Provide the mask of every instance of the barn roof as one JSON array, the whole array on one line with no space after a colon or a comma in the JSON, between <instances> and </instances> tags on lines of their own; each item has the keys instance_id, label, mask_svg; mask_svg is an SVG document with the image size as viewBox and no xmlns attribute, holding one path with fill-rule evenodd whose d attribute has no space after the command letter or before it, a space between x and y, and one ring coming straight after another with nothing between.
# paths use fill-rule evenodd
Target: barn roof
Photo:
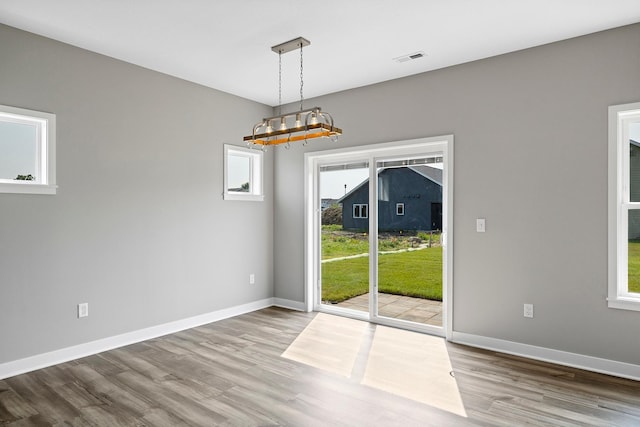
<instances>
[{"instance_id":1,"label":"barn roof","mask_svg":"<svg viewBox=\"0 0 640 427\"><path fill-rule=\"evenodd\" d=\"M425 165L413 165L407 167L412 170L429 179L442 187L442 169L432 167Z\"/></svg>"},{"instance_id":2,"label":"barn roof","mask_svg":"<svg viewBox=\"0 0 640 427\"><path fill-rule=\"evenodd\" d=\"M425 165L413 165L405 167L416 173L432 181L438 185L442 186L442 169L440 169ZM341 203L364 185L368 183L369 179L367 178L338 200L338 203ZM390 167L388 168L384 168L378 172L379 174L387 170L398 169Z\"/></svg>"}]
</instances>

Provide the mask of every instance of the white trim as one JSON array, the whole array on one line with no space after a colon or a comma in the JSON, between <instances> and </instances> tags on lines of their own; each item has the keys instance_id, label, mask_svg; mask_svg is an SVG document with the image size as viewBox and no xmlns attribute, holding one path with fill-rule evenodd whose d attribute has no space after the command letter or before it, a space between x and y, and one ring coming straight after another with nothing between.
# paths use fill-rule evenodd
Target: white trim
<instances>
[{"instance_id":1,"label":"white trim","mask_svg":"<svg viewBox=\"0 0 640 427\"><path fill-rule=\"evenodd\" d=\"M450 341L457 343L504 353L557 364L604 374L635 380L640 380L640 365L632 364L557 350L509 341L460 332L454 332Z\"/></svg>"},{"instance_id":2,"label":"white trim","mask_svg":"<svg viewBox=\"0 0 640 427\"><path fill-rule=\"evenodd\" d=\"M277 298L273 297L272 300L272 305L278 307L284 308L297 311L301 311L306 312L312 310L307 310L307 307L304 302L300 302L286 299Z\"/></svg>"},{"instance_id":3,"label":"white trim","mask_svg":"<svg viewBox=\"0 0 640 427\"><path fill-rule=\"evenodd\" d=\"M275 304L272 297L265 299L220 310L147 328L142 329L65 348L0 364L0 380L24 373L77 359L132 344L203 325L243 314L269 307Z\"/></svg>"},{"instance_id":4,"label":"white trim","mask_svg":"<svg viewBox=\"0 0 640 427\"><path fill-rule=\"evenodd\" d=\"M151 339L273 306L302 311L308 311L305 303L278 298L265 299L196 316L123 334L12 361L0 364L0 380L36 370ZM640 381L640 365L632 364L514 342L460 332L454 332L449 336L451 342L557 364ZM335 310L322 310L338 314ZM359 320L367 320L359 316Z\"/></svg>"},{"instance_id":5,"label":"white trim","mask_svg":"<svg viewBox=\"0 0 640 427\"><path fill-rule=\"evenodd\" d=\"M248 201L264 201L263 184L263 152L261 151L228 144L224 144L223 167L224 174L223 181L223 200ZM228 158L230 155L247 158L249 161L249 174L250 192L245 192L229 191L228 175L229 171Z\"/></svg>"},{"instance_id":6,"label":"white trim","mask_svg":"<svg viewBox=\"0 0 640 427\"><path fill-rule=\"evenodd\" d=\"M321 206L318 206L319 180L314 179L318 167L316 159L308 153L304 153L304 225L303 239L304 243L304 297L305 311L310 312L315 308L313 285L314 279L319 276L320 264L314 257L316 250L314 245L320 241Z\"/></svg>"},{"instance_id":7,"label":"white trim","mask_svg":"<svg viewBox=\"0 0 640 427\"><path fill-rule=\"evenodd\" d=\"M55 195L58 187L54 185L32 184L27 181L22 182L10 183L0 183L0 193L19 194L32 194Z\"/></svg>"},{"instance_id":8,"label":"white trim","mask_svg":"<svg viewBox=\"0 0 640 427\"><path fill-rule=\"evenodd\" d=\"M628 146L630 137L628 133L630 123L636 123L640 121L640 102L620 105L609 106L608 113L608 296L607 300L609 308L640 311L640 298L628 292L628 212L632 209L638 209L640 204L629 201L629 151Z\"/></svg>"},{"instance_id":9,"label":"white trim","mask_svg":"<svg viewBox=\"0 0 640 427\"><path fill-rule=\"evenodd\" d=\"M350 309L335 305L319 304L315 304L314 311L345 317L366 322L370 322L369 312L362 311Z\"/></svg>"},{"instance_id":10,"label":"white trim","mask_svg":"<svg viewBox=\"0 0 640 427\"><path fill-rule=\"evenodd\" d=\"M352 204L352 218L355 219L366 219L369 217L368 214L368 203L356 203ZM356 206L358 209L358 214L356 217ZM364 207L365 214L363 217L362 213Z\"/></svg>"},{"instance_id":11,"label":"white trim","mask_svg":"<svg viewBox=\"0 0 640 427\"><path fill-rule=\"evenodd\" d=\"M321 211L318 205L319 190L315 177L321 165L339 164L345 162L367 162L370 166L380 158L420 156L437 151L443 153L443 184L448 191L443 196L443 230L441 237L443 244L443 296L446 313L442 328L446 337L451 336L453 321L453 161L453 135L439 136L366 145L305 153L304 158L304 208L305 222L304 245L304 282L305 304L308 311L315 310L324 311L335 310L335 308L324 309L318 300L314 299L320 278L320 266L318 254L321 238L319 228ZM377 181L375 172L370 168L369 184L369 200L376 200ZM377 208L375 204L368 209L370 233L377 231L370 224L376 224ZM377 264L376 258L377 252L370 247L370 269ZM374 291L369 313L375 314L375 291ZM377 238L373 236L370 244L374 245ZM377 321L374 316L368 316L370 321Z\"/></svg>"}]
</instances>

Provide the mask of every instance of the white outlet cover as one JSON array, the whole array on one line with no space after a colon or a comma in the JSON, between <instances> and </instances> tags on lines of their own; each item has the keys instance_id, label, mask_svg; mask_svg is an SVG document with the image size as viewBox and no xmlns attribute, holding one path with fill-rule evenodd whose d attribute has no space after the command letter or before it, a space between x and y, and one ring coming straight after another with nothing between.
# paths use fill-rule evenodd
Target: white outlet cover
<instances>
[{"instance_id":1,"label":"white outlet cover","mask_svg":"<svg viewBox=\"0 0 640 427\"><path fill-rule=\"evenodd\" d=\"M523 313L524 317L531 318L535 317L534 316L534 309L533 304L524 304L524 311Z\"/></svg>"},{"instance_id":2,"label":"white outlet cover","mask_svg":"<svg viewBox=\"0 0 640 427\"><path fill-rule=\"evenodd\" d=\"M81 303L79 304L78 305L78 318L87 317L89 313L88 312L88 303Z\"/></svg>"},{"instance_id":3,"label":"white outlet cover","mask_svg":"<svg viewBox=\"0 0 640 427\"><path fill-rule=\"evenodd\" d=\"M477 232L484 232L486 231L485 220L484 218L477 218L476 223L476 228Z\"/></svg>"}]
</instances>

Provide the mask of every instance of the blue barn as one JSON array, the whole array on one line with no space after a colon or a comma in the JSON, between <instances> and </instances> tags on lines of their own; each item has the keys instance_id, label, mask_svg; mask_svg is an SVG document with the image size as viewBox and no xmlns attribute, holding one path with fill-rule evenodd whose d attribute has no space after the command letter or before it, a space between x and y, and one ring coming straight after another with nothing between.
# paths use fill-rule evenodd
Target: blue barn
<instances>
[{"instance_id":1,"label":"blue barn","mask_svg":"<svg viewBox=\"0 0 640 427\"><path fill-rule=\"evenodd\" d=\"M424 165L416 165L403 167L385 168L378 172L378 230L383 231L420 230L426 231L442 229L442 170ZM368 178L339 200L342 205L342 212L343 230L368 230L369 207L368 203L369 189L369 183Z\"/></svg>"}]
</instances>

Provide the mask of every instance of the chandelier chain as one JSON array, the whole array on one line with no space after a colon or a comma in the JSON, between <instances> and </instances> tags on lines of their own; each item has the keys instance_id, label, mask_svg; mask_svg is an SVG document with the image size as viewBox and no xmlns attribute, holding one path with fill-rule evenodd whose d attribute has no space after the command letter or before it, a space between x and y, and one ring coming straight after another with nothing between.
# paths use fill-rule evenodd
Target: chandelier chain
<instances>
[{"instance_id":1,"label":"chandelier chain","mask_svg":"<svg viewBox=\"0 0 640 427\"><path fill-rule=\"evenodd\" d=\"M283 114L281 113L282 99L282 52L280 51L278 52L279 58L279 67L278 82L279 80L278 89L279 93L278 94L279 98L278 103L278 115Z\"/></svg>"},{"instance_id":2,"label":"chandelier chain","mask_svg":"<svg viewBox=\"0 0 640 427\"><path fill-rule=\"evenodd\" d=\"M301 42L300 47L300 111L304 110L303 109L303 83L304 85L303 78L303 45Z\"/></svg>"}]
</instances>

